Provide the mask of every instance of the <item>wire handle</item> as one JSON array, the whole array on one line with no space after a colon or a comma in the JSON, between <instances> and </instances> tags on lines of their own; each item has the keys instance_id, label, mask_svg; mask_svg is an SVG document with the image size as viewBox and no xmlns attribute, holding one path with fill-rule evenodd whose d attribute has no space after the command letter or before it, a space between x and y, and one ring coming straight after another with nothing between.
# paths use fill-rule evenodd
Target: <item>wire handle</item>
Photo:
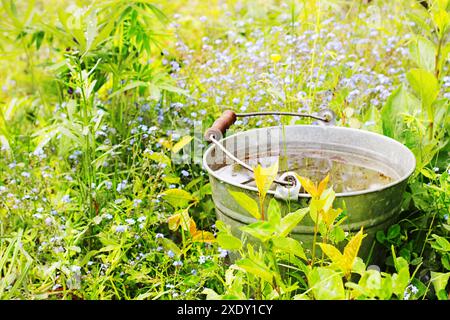
<instances>
[{"instance_id":1,"label":"wire handle","mask_svg":"<svg viewBox=\"0 0 450 320\"><path fill-rule=\"evenodd\" d=\"M212 141L211 137L217 140L221 140L228 129L232 125L233 125L238 117L251 117L255 116L282 115L302 117L307 117L311 118L327 123L333 123L335 118L335 114L330 110L326 109L321 111L318 115L307 114L291 112L282 112L274 111L262 112L240 113L236 113L231 110L225 110L222 114L204 134L204 139L209 142L213 142Z\"/></svg>"}]
</instances>

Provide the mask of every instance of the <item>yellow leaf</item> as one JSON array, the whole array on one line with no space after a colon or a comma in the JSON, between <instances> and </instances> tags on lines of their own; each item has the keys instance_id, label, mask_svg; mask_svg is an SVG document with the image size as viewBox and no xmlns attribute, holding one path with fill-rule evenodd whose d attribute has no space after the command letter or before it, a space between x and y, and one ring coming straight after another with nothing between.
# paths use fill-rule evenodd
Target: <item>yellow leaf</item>
<instances>
[{"instance_id":1,"label":"yellow leaf","mask_svg":"<svg viewBox=\"0 0 450 320\"><path fill-rule=\"evenodd\" d=\"M297 174L296 175L305 191L313 197L317 197L319 196L318 189L317 189L315 184L309 179L304 177L302 177Z\"/></svg>"},{"instance_id":2,"label":"yellow leaf","mask_svg":"<svg viewBox=\"0 0 450 320\"><path fill-rule=\"evenodd\" d=\"M170 230L175 231L177 230L180 224L180 222L181 218L180 213L175 213L177 214L174 214L168 218L168 226Z\"/></svg>"},{"instance_id":3,"label":"yellow leaf","mask_svg":"<svg viewBox=\"0 0 450 320\"><path fill-rule=\"evenodd\" d=\"M192 236L192 240L195 242L209 242L207 243L215 242L216 240L214 236L211 232L204 231L198 230L200 231L196 231Z\"/></svg>"},{"instance_id":4,"label":"yellow leaf","mask_svg":"<svg viewBox=\"0 0 450 320\"><path fill-rule=\"evenodd\" d=\"M323 200L312 198L309 206L310 210L310 216L312 220L313 220L315 224L319 224L320 223L322 219L322 215L323 211L322 209L325 203L325 200Z\"/></svg>"},{"instance_id":5,"label":"yellow leaf","mask_svg":"<svg viewBox=\"0 0 450 320\"><path fill-rule=\"evenodd\" d=\"M172 148L172 152L175 153L177 153L193 139L193 137L191 136L183 136Z\"/></svg>"},{"instance_id":6,"label":"yellow leaf","mask_svg":"<svg viewBox=\"0 0 450 320\"><path fill-rule=\"evenodd\" d=\"M168 226L170 230L175 231L177 230L179 226L181 226L183 230L188 231L190 227L190 221L191 219L188 213L188 209L184 209L186 210L179 211L168 218Z\"/></svg>"},{"instance_id":7,"label":"yellow leaf","mask_svg":"<svg viewBox=\"0 0 450 320\"><path fill-rule=\"evenodd\" d=\"M332 245L323 243L318 244L322 250L332 261L336 265L341 268L343 267L344 259L343 255L341 253L337 248Z\"/></svg>"},{"instance_id":8,"label":"yellow leaf","mask_svg":"<svg viewBox=\"0 0 450 320\"><path fill-rule=\"evenodd\" d=\"M259 163L257 166L254 170L255 182L256 184L261 197L265 198L266 195L272 184L274 179L275 179L278 172L278 161L276 161L272 166L265 168L263 168Z\"/></svg>"},{"instance_id":9,"label":"yellow leaf","mask_svg":"<svg viewBox=\"0 0 450 320\"><path fill-rule=\"evenodd\" d=\"M197 231L196 225L195 221L191 218L189 224L189 230L191 235L194 235Z\"/></svg>"},{"instance_id":10,"label":"yellow leaf","mask_svg":"<svg viewBox=\"0 0 450 320\"><path fill-rule=\"evenodd\" d=\"M172 142L165 139L161 139L163 140L160 140L160 142L164 148L168 149L170 150L172 146Z\"/></svg>"},{"instance_id":11,"label":"yellow leaf","mask_svg":"<svg viewBox=\"0 0 450 320\"><path fill-rule=\"evenodd\" d=\"M330 227L338 216L339 216L342 211L342 209L340 208L336 209L332 208L326 212L323 213L323 220L328 227L329 229Z\"/></svg>"},{"instance_id":12,"label":"yellow leaf","mask_svg":"<svg viewBox=\"0 0 450 320\"><path fill-rule=\"evenodd\" d=\"M326 188L330 178L329 174L327 174L327 176L320 182L318 187L317 190L318 194L321 195Z\"/></svg>"},{"instance_id":13,"label":"yellow leaf","mask_svg":"<svg viewBox=\"0 0 450 320\"><path fill-rule=\"evenodd\" d=\"M361 227L361 229L348 243L344 249L344 272L347 274L351 269L353 265L354 261L357 256L359 250L363 239L365 235L363 235L363 227Z\"/></svg>"},{"instance_id":14,"label":"yellow leaf","mask_svg":"<svg viewBox=\"0 0 450 320\"><path fill-rule=\"evenodd\" d=\"M229 192L239 205L254 217L257 219L261 219L261 215L259 210L256 201L243 192L229 191Z\"/></svg>"},{"instance_id":15,"label":"yellow leaf","mask_svg":"<svg viewBox=\"0 0 450 320\"><path fill-rule=\"evenodd\" d=\"M188 231L190 228L190 221L192 220L189 215L188 210L187 208L180 213L180 224L182 228L184 231Z\"/></svg>"}]
</instances>

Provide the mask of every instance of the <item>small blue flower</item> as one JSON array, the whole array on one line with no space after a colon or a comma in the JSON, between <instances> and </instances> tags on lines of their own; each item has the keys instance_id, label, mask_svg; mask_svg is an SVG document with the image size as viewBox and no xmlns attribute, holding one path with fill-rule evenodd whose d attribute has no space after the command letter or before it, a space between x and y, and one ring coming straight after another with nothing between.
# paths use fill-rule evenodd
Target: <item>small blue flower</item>
<instances>
[{"instance_id":1,"label":"small blue flower","mask_svg":"<svg viewBox=\"0 0 450 320\"><path fill-rule=\"evenodd\" d=\"M177 267L181 267L183 265L182 261L178 260L179 261L174 261L173 264L173 266Z\"/></svg>"},{"instance_id":2,"label":"small blue flower","mask_svg":"<svg viewBox=\"0 0 450 320\"><path fill-rule=\"evenodd\" d=\"M219 247L218 249L219 253L219 256L220 258L224 258L228 255L228 251Z\"/></svg>"},{"instance_id":3,"label":"small blue flower","mask_svg":"<svg viewBox=\"0 0 450 320\"><path fill-rule=\"evenodd\" d=\"M173 258L175 255L173 251L171 250L170 249L167 253L167 254L169 258Z\"/></svg>"},{"instance_id":4,"label":"small blue flower","mask_svg":"<svg viewBox=\"0 0 450 320\"><path fill-rule=\"evenodd\" d=\"M30 173L26 172L22 172L22 174L21 175L26 178L29 178L30 177Z\"/></svg>"},{"instance_id":5,"label":"small blue flower","mask_svg":"<svg viewBox=\"0 0 450 320\"><path fill-rule=\"evenodd\" d=\"M116 226L115 231L115 232L120 233L122 233L126 231L127 230L127 226L123 225L118 225L120 226Z\"/></svg>"},{"instance_id":6,"label":"small blue flower","mask_svg":"<svg viewBox=\"0 0 450 320\"><path fill-rule=\"evenodd\" d=\"M188 177L190 175L188 171L184 170L182 170L181 173L184 177Z\"/></svg>"}]
</instances>

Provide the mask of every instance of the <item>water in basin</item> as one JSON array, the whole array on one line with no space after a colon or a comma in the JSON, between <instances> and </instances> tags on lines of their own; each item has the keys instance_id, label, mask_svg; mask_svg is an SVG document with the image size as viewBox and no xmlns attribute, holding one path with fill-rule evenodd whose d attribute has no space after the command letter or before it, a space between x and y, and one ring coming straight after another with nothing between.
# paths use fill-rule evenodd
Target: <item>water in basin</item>
<instances>
[{"instance_id":1,"label":"water in basin","mask_svg":"<svg viewBox=\"0 0 450 320\"><path fill-rule=\"evenodd\" d=\"M287 171L295 172L301 176L306 177L315 182L321 181L328 173L330 176L330 181L329 186L333 186L335 192L339 193L366 190L373 190L378 189L392 182L398 177L394 171L382 161L376 160L360 155L341 153L335 151L313 150L303 150L300 152L292 152L283 157L277 156L270 156L249 157L245 162L254 168L259 163L263 166L267 166L279 160L279 175ZM237 164L229 164L219 168L216 172L222 180L233 183L243 184L249 186L256 186L253 177L253 173ZM272 189L275 189L276 185L272 184Z\"/></svg>"}]
</instances>

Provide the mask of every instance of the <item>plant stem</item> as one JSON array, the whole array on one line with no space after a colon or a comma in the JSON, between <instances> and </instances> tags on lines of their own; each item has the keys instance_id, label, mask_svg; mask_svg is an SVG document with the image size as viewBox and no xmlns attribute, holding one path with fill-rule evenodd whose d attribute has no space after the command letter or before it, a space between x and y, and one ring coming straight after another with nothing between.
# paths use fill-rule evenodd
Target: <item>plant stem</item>
<instances>
[{"instance_id":1,"label":"plant stem","mask_svg":"<svg viewBox=\"0 0 450 320\"><path fill-rule=\"evenodd\" d=\"M318 227L317 223L315 223L314 230L313 246L312 251L312 255L311 266L313 266L315 261L315 250L317 239Z\"/></svg>"}]
</instances>

